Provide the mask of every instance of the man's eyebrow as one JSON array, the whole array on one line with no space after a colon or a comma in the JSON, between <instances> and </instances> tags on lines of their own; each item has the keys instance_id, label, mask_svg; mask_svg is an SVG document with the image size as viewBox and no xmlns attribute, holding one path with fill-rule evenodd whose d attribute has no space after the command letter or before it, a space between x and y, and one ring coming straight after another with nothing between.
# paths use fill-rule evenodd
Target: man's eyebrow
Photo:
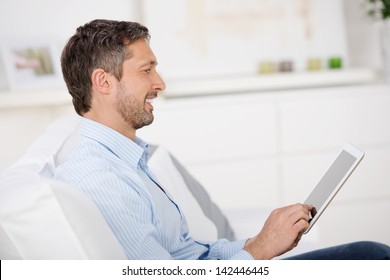
<instances>
[{"instance_id":1,"label":"man's eyebrow","mask_svg":"<svg viewBox=\"0 0 390 280\"><path fill-rule=\"evenodd\" d=\"M150 60L152 61L148 61L140 64L140 67L151 66L155 66L159 63L155 60Z\"/></svg>"}]
</instances>

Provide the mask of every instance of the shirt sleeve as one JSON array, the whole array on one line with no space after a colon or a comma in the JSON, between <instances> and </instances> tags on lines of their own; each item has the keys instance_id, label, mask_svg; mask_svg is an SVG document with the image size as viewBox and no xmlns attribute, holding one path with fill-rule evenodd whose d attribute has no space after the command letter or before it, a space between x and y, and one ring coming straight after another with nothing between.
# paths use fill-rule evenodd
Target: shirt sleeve
<instances>
[{"instance_id":1,"label":"shirt sleeve","mask_svg":"<svg viewBox=\"0 0 390 280\"><path fill-rule=\"evenodd\" d=\"M253 260L253 258L247 251L243 250L246 240L241 240L232 242L225 239L220 239L215 242L214 242L209 245L210 247L209 258L211 259L234 260Z\"/></svg>"}]
</instances>

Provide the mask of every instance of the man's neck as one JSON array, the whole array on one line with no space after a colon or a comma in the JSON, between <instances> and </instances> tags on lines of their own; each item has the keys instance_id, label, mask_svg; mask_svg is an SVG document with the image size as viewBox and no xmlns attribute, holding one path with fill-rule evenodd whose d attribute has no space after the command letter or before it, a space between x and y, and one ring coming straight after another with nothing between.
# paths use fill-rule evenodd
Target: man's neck
<instances>
[{"instance_id":1,"label":"man's neck","mask_svg":"<svg viewBox=\"0 0 390 280\"><path fill-rule=\"evenodd\" d=\"M133 141L135 141L136 135L136 130L130 126L130 125L123 121L123 119L116 119L109 116L104 117L100 114L95 114L92 112L88 112L83 115L83 117L84 117L99 123L108 127L120 133Z\"/></svg>"}]
</instances>

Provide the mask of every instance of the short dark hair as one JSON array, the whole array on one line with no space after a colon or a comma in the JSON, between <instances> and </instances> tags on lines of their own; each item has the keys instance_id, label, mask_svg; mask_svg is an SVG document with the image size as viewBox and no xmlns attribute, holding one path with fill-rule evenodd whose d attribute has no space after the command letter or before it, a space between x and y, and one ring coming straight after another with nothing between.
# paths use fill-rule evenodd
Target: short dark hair
<instances>
[{"instance_id":1,"label":"short dark hair","mask_svg":"<svg viewBox=\"0 0 390 280\"><path fill-rule=\"evenodd\" d=\"M80 115L89 111L91 107L91 92L92 84L91 77L92 73L95 69L100 68L112 74L119 80L121 79L123 70L122 66L124 61L132 56L128 51L126 47L131 44L140 39L150 40L150 35L148 29L144 26L136 22L118 21L111 20L97 19L77 28L76 32L69 40L63 50L61 57L61 64L63 76L69 92L71 94L73 105L77 113Z\"/></svg>"}]
</instances>

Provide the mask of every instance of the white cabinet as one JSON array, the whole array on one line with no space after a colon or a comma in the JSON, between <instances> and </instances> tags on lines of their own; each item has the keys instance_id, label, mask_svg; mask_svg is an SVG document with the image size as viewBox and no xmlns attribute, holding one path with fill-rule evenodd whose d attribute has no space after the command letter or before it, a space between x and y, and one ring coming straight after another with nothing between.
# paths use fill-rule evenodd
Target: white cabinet
<instances>
[{"instance_id":1,"label":"white cabinet","mask_svg":"<svg viewBox=\"0 0 390 280\"><path fill-rule=\"evenodd\" d=\"M334 159L345 142L351 142L364 150L366 154L364 159L316 226L323 246L343 242L364 239L373 239L390 244L390 224L377 221L385 221L390 210L390 173L387 168L390 164L390 86L363 86L315 89L280 92L257 93L201 98L187 98L166 101L156 104L156 122L149 127L139 131L139 135L149 141L164 145L187 166L193 175L203 183L215 201L225 209L265 206L273 208L296 202L302 202Z\"/></svg>"}]
</instances>

